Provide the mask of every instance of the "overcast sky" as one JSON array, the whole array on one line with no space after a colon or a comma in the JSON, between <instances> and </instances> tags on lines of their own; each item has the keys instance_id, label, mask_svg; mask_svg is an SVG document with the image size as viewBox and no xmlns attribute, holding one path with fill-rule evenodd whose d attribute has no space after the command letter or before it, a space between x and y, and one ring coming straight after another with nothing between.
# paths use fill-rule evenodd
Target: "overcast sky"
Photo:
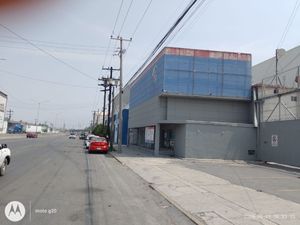
<instances>
[{"instance_id":1,"label":"overcast sky","mask_svg":"<svg viewBox=\"0 0 300 225\"><path fill-rule=\"evenodd\" d=\"M191 0L124 0L117 20L118 13L122 0L105 1L101 0L57 0L47 4L11 9L0 9L0 18L1 24L35 44L40 50L35 48L4 28L0 26L0 90L8 94L8 109L14 110L13 119L34 122L37 115L38 102L41 102L40 121L47 121L61 127L64 121L68 128L82 128L88 125L91 119L92 111L102 107L102 95L97 87L97 78L108 73L101 70L102 66L111 66L118 68L118 57L112 55L118 43L109 39L111 35L120 35L124 38L134 38L124 56L124 78L126 82L144 61L147 56ZM263 1L255 0L208 0L196 12L172 38L166 45L170 46L252 53L253 65L272 57L277 47L289 49L300 44L300 13L296 14L284 40L280 43L281 39L297 0L267 0ZM141 19L148 5L145 16ZM125 43L126 49L129 44Z\"/></svg>"}]
</instances>

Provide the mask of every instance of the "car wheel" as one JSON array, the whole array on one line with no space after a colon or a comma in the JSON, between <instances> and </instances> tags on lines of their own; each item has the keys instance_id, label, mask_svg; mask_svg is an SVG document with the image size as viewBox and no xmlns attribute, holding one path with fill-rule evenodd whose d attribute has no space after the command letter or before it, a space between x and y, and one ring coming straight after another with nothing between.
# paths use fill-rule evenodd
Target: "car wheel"
<instances>
[{"instance_id":1,"label":"car wheel","mask_svg":"<svg viewBox=\"0 0 300 225\"><path fill-rule=\"evenodd\" d=\"M1 167L0 168L0 176L4 176L4 175L6 171L7 161L7 159L5 159Z\"/></svg>"}]
</instances>

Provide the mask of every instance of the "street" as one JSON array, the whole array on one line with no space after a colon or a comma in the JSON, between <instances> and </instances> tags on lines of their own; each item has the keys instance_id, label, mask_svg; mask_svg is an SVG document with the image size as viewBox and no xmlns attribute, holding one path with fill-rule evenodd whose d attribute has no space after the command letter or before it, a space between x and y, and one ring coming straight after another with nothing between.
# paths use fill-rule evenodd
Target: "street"
<instances>
[{"instance_id":1,"label":"street","mask_svg":"<svg viewBox=\"0 0 300 225\"><path fill-rule=\"evenodd\" d=\"M76 224L97 225L124 224L128 225L167 224L195 224L190 220L155 191L144 181L128 168L122 165L108 154L87 154L83 148L81 140L69 140L67 136L58 135L40 137L36 139L21 138L17 139L0 140L1 143L6 143L13 153L11 163L8 167L6 175L0 178L0 224L18 224L47 225L54 224L59 225ZM4 208L10 201L18 201L24 204L27 213L21 222L15 223L9 221L4 214Z\"/></svg>"}]
</instances>

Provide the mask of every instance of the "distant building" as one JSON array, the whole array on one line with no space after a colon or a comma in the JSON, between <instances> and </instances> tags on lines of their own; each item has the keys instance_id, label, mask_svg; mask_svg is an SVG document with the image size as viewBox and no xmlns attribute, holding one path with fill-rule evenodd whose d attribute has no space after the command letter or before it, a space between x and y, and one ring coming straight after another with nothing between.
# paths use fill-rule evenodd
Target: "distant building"
<instances>
[{"instance_id":1,"label":"distant building","mask_svg":"<svg viewBox=\"0 0 300 225\"><path fill-rule=\"evenodd\" d=\"M277 54L278 64L277 62L278 79L276 83L276 76L275 78L276 70L276 56L266 60L252 67L253 86L257 91L257 97L262 100L260 106L260 122L267 122L281 120L287 120L300 119L300 92L296 90L300 87L300 46L286 51L283 49L278 49Z\"/></svg>"},{"instance_id":2,"label":"distant building","mask_svg":"<svg viewBox=\"0 0 300 225\"><path fill-rule=\"evenodd\" d=\"M0 91L0 133L6 133L6 129L7 125L5 127L5 121L4 121L6 109L7 103L7 95L4 93Z\"/></svg>"},{"instance_id":3,"label":"distant building","mask_svg":"<svg viewBox=\"0 0 300 225\"><path fill-rule=\"evenodd\" d=\"M283 87L287 87L291 88L294 87L298 87L299 83L295 82L295 79L298 74L298 68L300 65L300 46L296 47L286 51L283 49L277 49L278 61L278 71L279 77ZM273 86L275 83L274 78L276 67L276 62L275 51L273 57L253 66L252 69L252 84L260 84L262 83L268 85L272 84Z\"/></svg>"}]
</instances>

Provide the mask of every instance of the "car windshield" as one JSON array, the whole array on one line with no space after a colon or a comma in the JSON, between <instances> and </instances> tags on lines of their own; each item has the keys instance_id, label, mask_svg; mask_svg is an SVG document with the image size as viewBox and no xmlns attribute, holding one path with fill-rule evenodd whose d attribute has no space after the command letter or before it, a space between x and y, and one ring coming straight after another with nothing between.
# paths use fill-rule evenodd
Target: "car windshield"
<instances>
[{"instance_id":1,"label":"car windshield","mask_svg":"<svg viewBox=\"0 0 300 225\"><path fill-rule=\"evenodd\" d=\"M95 137L91 139L93 140L92 141L102 142L106 142L106 139L103 137Z\"/></svg>"}]
</instances>

